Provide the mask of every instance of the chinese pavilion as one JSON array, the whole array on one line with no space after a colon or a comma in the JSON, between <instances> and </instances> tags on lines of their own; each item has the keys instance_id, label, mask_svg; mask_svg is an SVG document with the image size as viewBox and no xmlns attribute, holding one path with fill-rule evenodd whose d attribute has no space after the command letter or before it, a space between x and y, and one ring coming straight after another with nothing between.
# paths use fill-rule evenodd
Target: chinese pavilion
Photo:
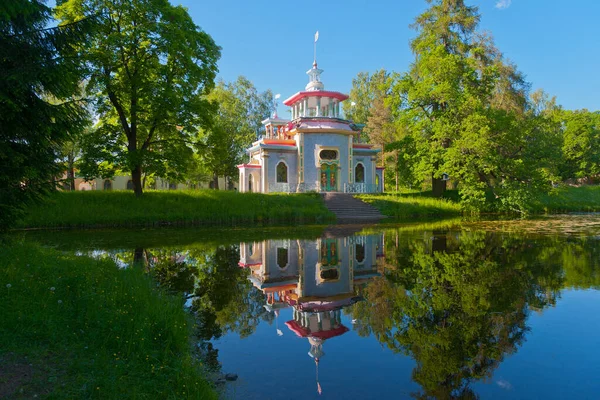
<instances>
[{"instance_id":1,"label":"chinese pavilion","mask_svg":"<svg viewBox=\"0 0 600 400\"><path fill-rule=\"evenodd\" d=\"M293 95L283 102L291 110L291 120L279 118L275 112L273 116L262 121L265 127L265 134L261 139L255 142L247 149L250 159L248 163L238 165L239 173L239 192L303 192L307 191L328 192L370 193L383 191L383 168L376 167L376 155L380 150L369 144L360 142L361 127L341 117L340 104L349 98L345 94L333 91L326 91L320 77L323 70L319 69L315 60L311 69L307 71L309 81L304 90Z\"/></svg>"}]
</instances>

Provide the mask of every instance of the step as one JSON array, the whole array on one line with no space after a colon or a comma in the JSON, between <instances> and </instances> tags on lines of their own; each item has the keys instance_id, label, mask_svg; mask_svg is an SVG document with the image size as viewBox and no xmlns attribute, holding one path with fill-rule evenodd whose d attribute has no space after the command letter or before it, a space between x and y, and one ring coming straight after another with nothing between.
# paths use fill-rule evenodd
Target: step
<instances>
[{"instance_id":1,"label":"step","mask_svg":"<svg viewBox=\"0 0 600 400\"><path fill-rule=\"evenodd\" d=\"M342 223L377 221L385 217L375 208L359 199L354 198L352 194L340 193L323 193L322 196L327 209L336 215L338 223Z\"/></svg>"}]
</instances>

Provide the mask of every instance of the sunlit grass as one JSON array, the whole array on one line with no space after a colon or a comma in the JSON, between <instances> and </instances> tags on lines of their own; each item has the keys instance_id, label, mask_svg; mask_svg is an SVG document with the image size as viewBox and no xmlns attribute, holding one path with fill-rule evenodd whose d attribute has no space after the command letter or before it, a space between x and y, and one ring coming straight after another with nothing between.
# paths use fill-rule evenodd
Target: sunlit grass
<instances>
[{"instance_id":1,"label":"sunlit grass","mask_svg":"<svg viewBox=\"0 0 600 400\"><path fill-rule=\"evenodd\" d=\"M11 363L27 362L35 373L21 383L23 392L17 392L19 398L45 397L70 399L75 398L216 398L216 394L203 377L200 367L195 363L191 355L190 330L191 323L183 308L183 300L164 293L138 268L119 270L112 260L98 260L62 253L27 243L0 244L0 302L2 306L2 323L0 327L0 356L5 371L10 371Z\"/></svg>"},{"instance_id":2,"label":"sunlit grass","mask_svg":"<svg viewBox=\"0 0 600 400\"><path fill-rule=\"evenodd\" d=\"M398 219L421 218L432 218L458 216L462 214L461 206L457 203L450 200L444 199L433 198L426 195L421 196L413 194L384 194L362 195L356 197L376 207L382 214Z\"/></svg>"},{"instance_id":3,"label":"sunlit grass","mask_svg":"<svg viewBox=\"0 0 600 400\"><path fill-rule=\"evenodd\" d=\"M178 225L220 225L229 226L250 223L254 224L315 223L331 221L335 218L325 207L319 195L315 194L277 194L241 193L230 191L201 190L197 191L148 191L140 198L136 198L131 191L106 191L58 192L41 204L29 207L23 220L19 222L18 227L120 227Z\"/></svg>"},{"instance_id":4,"label":"sunlit grass","mask_svg":"<svg viewBox=\"0 0 600 400\"><path fill-rule=\"evenodd\" d=\"M600 211L600 185L590 185L581 187L563 186L555 189L548 194L540 196L532 205L532 210L537 213L583 212L595 212Z\"/></svg>"}]
</instances>

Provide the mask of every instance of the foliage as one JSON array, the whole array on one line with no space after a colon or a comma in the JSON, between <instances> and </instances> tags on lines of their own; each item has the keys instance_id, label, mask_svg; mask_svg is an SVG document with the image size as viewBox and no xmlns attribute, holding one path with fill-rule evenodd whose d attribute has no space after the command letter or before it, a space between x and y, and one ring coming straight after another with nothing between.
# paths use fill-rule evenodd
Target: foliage
<instances>
[{"instance_id":1,"label":"foliage","mask_svg":"<svg viewBox=\"0 0 600 400\"><path fill-rule=\"evenodd\" d=\"M101 175L101 171L95 171L93 167L103 161L116 164L118 168L131 171L134 190L139 197L142 193L142 173L184 179L177 174L190 163L193 152L192 147L201 124L207 124L212 108L204 96L212 88L217 69L216 63L221 51L209 35L196 26L183 6L173 6L166 0L142 0L133 2L125 0L60 0L55 12L62 26L92 15L97 16L100 26L93 38L76 50L89 68L90 76L86 90L95 95L99 121L93 144L86 155L87 164L85 170L88 177Z\"/></svg>"},{"instance_id":2,"label":"foliage","mask_svg":"<svg viewBox=\"0 0 600 400\"><path fill-rule=\"evenodd\" d=\"M50 372L35 374L21 388L25 390L20 396L32 398L41 393L53 398L216 398L216 395L202 376L202 372L192 356L190 347L191 323L184 310L182 301L157 288L140 268L119 269L111 259L95 260L82 256L69 255L30 244L10 243L0 248L1 283L0 300L5 307L0 333L0 354L5 367L9 351L13 357L24 358L37 369L49 368Z\"/></svg>"},{"instance_id":3,"label":"foliage","mask_svg":"<svg viewBox=\"0 0 600 400\"><path fill-rule=\"evenodd\" d=\"M564 128L564 141L562 149L564 160L564 166L561 174L563 179L586 178L594 177L600 174L600 112L591 112L585 110L566 111L562 112L560 118Z\"/></svg>"},{"instance_id":4,"label":"foliage","mask_svg":"<svg viewBox=\"0 0 600 400\"><path fill-rule=\"evenodd\" d=\"M528 241L514 236L497 235L481 231L460 233L441 231L435 231L422 235L401 237L401 242L386 241L386 263L397 267L362 293L367 302L355 304L351 316L358 320L357 326L361 335L374 334L377 339L391 349L412 356L417 362L412 378L421 385L423 392L416 398L476 398L469 385L470 381L488 378L507 354L514 353L524 339L527 329L525 324L529 307L538 310L553 304L563 283L561 266L556 260L548 259L543 247L531 248Z\"/></svg>"},{"instance_id":5,"label":"foliage","mask_svg":"<svg viewBox=\"0 0 600 400\"><path fill-rule=\"evenodd\" d=\"M367 72L360 72L353 80L351 89L348 100L342 103L344 114L346 118L358 124L366 124L371 114L372 107L375 101L385 96L389 86L388 81L390 74L382 68L371 75Z\"/></svg>"},{"instance_id":6,"label":"foliage","mask_svg":"<svg viewBox=\"0 0 600 400\"><path fill-rule=\"evenodd\" d=\"M41 204L27 209L27 215L19 222L19 227L117 227L181 225L213 225L234 226L240 224L310 223L331 221L334 217L325 207L320 196L311 194L296 194L290 195L250 193L240 193L232 191L199 190L195 191L150 191L142 198L134 198L128 191L82 191L57 193Z\"/></svg>"},{"instance_id":7,"label":"foliage","mask_svg":"<svg viewBox=\"0 0 600 400\"><path fill-rule=\"evenodd\" d=\"M237 177L237 170L236 166L242 162L245 148L249 147L257 138L257 133L261 127L261 121L270 114L274 101L272 92L268 90L260 94L249 80L241 76L234 82L230 83L220 82L206 98L219 106L217 112L210 127L202 131L199 146L199 151L204 163L212 173L215 181L215 188L218 189L218 176Z\"/></svg>"},{"instance_id":8,"label":"foliage","mask_svg":"<svg viewBox=\"0 0 600 400\"><path fill-rule=\"evenodd\" d=\"M528 97L529 86L515 65L504 59L501 52L495 47L490 36L476 32L480 17L476 7L466 6L462 0L428 0L430 7L416 19L414 26L418 32L411 44L416 59L407 73L391 75L394 82L384 102L391 111L391 118L371 107L372 114L387 121L392 120L398 127L395 133L395 139L388 144L387 149L403 153L396 160L396 169L411 169L405 176L406 183L412 184L415 179L431 179L431 187L435 196L442 196L446 186L443 176L448 175L459 190L463 207L478 211L494 209L517 211L527 210L533 196L550 188L550 183L556 176L555 166L560 155L555 151L559 146L560 140L555 131L542 129L538 123L544 117L531 109Z\"/></svg>"},{"instance_id":9,"label":"foliage","mask_svg":"<svg viewBox=\"0 0 600 400\"><path fill-rule=\"evenodd\" d=\"M92 20L87 20L57 28L48 28L51 18L51 10L41 1L16 0L0 4L0 105L0 214L0 231L11 224L23 211L23 207L55 189L55 180L63 172L54 161L60 156L60 146L84 126L86 121L85 105L75 97L78 92L78 83L83 73L80 60L72 54L72 47L84 41L92 29Z\"/></svg>"}]
</instances>

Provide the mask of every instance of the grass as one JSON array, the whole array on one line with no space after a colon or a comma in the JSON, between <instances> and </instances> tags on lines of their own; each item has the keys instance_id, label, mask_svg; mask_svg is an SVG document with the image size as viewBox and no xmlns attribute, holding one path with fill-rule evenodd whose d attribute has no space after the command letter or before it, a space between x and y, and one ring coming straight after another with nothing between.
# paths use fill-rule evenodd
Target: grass
<instances>
[{"instance_id":1,"label":"grass","mask_svg":"<svg viewBox=\"0 0 600 400\"><path fill-rule=\"evenodd\" d=\"M357 197L379 209L383 214L399 220L418 218L437 218L458 216L462 215L458 190L447 190L443 199L432 198L431 192L420 192L408 191L400 193L392 193L368 195L361 195ZM547 194L540 195L531 205L530 212L534 214L554 214L568 212L600 212L600 185L578 187L562 186Z\"/></svg>"},{"instance_id":2,"label":"grass","mask_svg":"<svg viewBox=\"0 0 600 400\"><path fill-rule=\"evenodd\" d=\"M537 213L550 213L573 212L595 212L600 211L600 185L587 185L578 187L564 186L554 189L551 193L541 196L533 203L533 211Z\"/></svg>"},{"instance_id":3,"label":"grass","mask_svg":"<svg viewBox=\"0 0 600 400\"><path fill-rule=\"evenodd\" d=\"M98 260L66 254L25 242L0 243L0 301L3 315L0 330L0 397L21 398L46 397L60 399L83 398L136 398L143 399L166 398L217 398L216 393L203 377L200 367L193 358L190 339L192 323L183 308L183 300L164 293L138 268L120 269L110 260Z\"/></svg>"},{"instance_id":4,"label":"grass","mask_svg":"<svg viewBox=\"0 0 600 400\"><path fill-rule=\"evenodd\" d=\"M202 190L198 191L148 191L140 198L135 198L131 191L93 191L59 192L54 194L42 203L29 207L26 211L26 216L18 223L17 228L53 228L128 227L174 225L179 226L190 225L233 226L243 224L279 224L318 223L332 221L336 218L327 210L318 194L276 194L242 193L230 191Z\"/></svg>"},{"instance_id":5,"label":"grass","mask_svg":"<svg viewBox=\"0 0 600 400\"><path fill-rule=\"evenodd\" d=\"M406 194L384 194L362 195L356 197L374 206L384 215L400 220L418 218L443 218L460 216L462 212L460 204L451 200L434 198L426 193L422 195L418 195L414 193Z\"/></svg>"}]
</instances>

